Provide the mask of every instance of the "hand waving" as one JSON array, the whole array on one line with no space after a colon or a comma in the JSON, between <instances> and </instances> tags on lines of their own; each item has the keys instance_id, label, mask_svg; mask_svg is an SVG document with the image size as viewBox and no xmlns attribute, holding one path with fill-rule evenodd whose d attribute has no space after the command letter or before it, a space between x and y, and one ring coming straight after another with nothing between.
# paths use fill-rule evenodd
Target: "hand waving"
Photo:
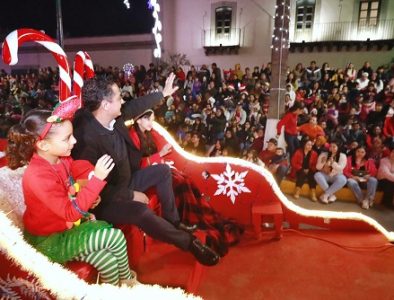
<instances>
[{"instance_id":1,"label":"hand waving","mask_svg":"<svg viewBox=\"0 0 394 300\"><path fill-rule=\"evenodd\" d=\"M165 84L163 91L163 96L166 97L172 95L174 92L178 90L178 86L173 87L173 81L174 83L175 77L176 77L174 73L171 73L168 77Z\"/></svg>"},{"instance_id":2,"label":"hand waving","mask_svg":"<svg viewBox=\"0 0 394 300\"><path fill-rule=\"evenodd\" d=\"M115 165L112 158L107 154L106 154L101 157L98 160L95 166L94 175L98 178L102 180L104 180L108 175L114 167Z\"/></svg>"}]
</instances>

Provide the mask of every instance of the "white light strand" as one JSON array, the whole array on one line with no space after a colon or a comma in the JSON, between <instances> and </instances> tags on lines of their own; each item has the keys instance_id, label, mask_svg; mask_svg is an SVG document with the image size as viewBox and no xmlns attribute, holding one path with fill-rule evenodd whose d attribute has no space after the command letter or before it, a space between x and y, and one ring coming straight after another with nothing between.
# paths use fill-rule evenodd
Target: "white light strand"
<instances>
[{"instance_id":1,"label":"white light strand","mask_svg":"<svg viewBox=\"0 0 394 300\"><path fill-rule=\"evenodd\" d=\"M155 20L155 23L152 32L154 35L155 40L156 44L156 48L154 50L153 54L155 58L160 58L161 56L161 48L160 44L162 41L162 36L160 32L162 29L162 24L160 20L159 19L160 6L157 0L150 0L150 5L151 5L153 9L153 13L152 14Z\"/></svg>"},{"instance_id":2,"label":"white light strand","mask_svg":"<svg viewBox=\"0 0 394 300\"><path fill-rule=\"evenodd\" d=\"M166 141L172 145L174 150L178 153L187 161L189 160L202 165L206 165L210 163L229 163L240 166L246 169L253 169L263 177L269 184L273 190L273 192L287 209L305 217L329 219L336 220L349 220L366 222L368 224L384 235L389 241L394 242L394 232L389 232L374 219L361 213L351 212L344 212L306 209L299 206L285 196L276 182L275 179L270 171L255 164L238 158L226 157L203 157L197 156L185 151L163 127L156 122L153 122L153 127Z\"/></svg>"},{"instance_id":3,"label":"white light strand","mask_svg":"<svg viewBox=\"0 0 394 300\"><path fill-rule=\"evenodd\" d=\"M130 4L128 0L124 0L123 2L128 10L129 8L130 10Z\"/></svg>"},{"instance_id":4,"label":"white light strand","mask_svg":"<svg viewBox=\"0 0 394 300\"><path fill-rule=\"evenodd\" d=\"M290 22L290 6L286 5L283 1L281 6L276 5L275 8L276 8L275 15L276 17L280 17L281 22L281 26L279 27L274 27L274 31L272 37L272 44L271 49L274 49L274 51L279 51L279 49L290 48L290 41L289 41L287 36L289 31L284 25L285 25L285 19L289 20ZM279 41L279 46L278 44Z\"/></svg>"}]
</instances>

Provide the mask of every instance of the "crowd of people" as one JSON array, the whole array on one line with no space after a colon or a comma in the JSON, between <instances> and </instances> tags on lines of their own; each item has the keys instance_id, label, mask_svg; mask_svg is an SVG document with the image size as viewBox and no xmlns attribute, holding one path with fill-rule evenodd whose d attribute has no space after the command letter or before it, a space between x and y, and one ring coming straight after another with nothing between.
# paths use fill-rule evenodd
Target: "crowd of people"
<instances>
[{"instance_id":1,"label":"crowd of people","mask_svg":"<svg viewBox=\"0 0 394 300\"><path fill-rule=\"evenodd\" d=\"M171 144L158 149L152 124L155 117L177 140L184 149L197 155L239 157L268 169L279 183L286 177L295 178L294 198L299 198L302 185L307 182L311 190L310 200L328 204L336 201L336 192L346 185L352 190L359 205L364 209L373 207L378 186L384 190L383 203L393 208L394 175L394 64L389 70L382 67L373 70L367 61L358 71L350 62L344 69L331 69L326 62L320 68L314 60L307 68L299 64L287 74L284 112L277 124L276 135L264 143L270 100L271 65L244 69L238 64L232 69L223 71L214 63L196 68L192 65L186 73L179 66L166 70L152 63L147 70L142 64L126 75L120 68L95 67L96 77L85 82L82 92L82 109L76 96L66 108L57 107L58 73L49 67L22 75L0 74L0 138L8 137L7 163L12 170L28 164L23 179L23 188L26 210L23 217L26 240L52 260L62 263L72 260L81 260L94 265L100 272L102 282L132 286L138 283L136 273L129 269L124 234L111 225L131 224L139 227L150 236L189 252L203 265L214 266L227 252L229 246L237 242L243 230L240 225L223 217L204 200L198 188L187 175L160 163L171 150ZM149 200L145 192L151 187L155 187L162 211L158 215L147 206ZM206 231L207 241L201 241L194 233L197 227ZM283 132L287 147L278 147L278 138ZM80 178L87 180L86 186L80 186L76 181ZM125 121L133 118L134 124L128 129ZM322 187L323 194L317 197L316 186Z\"/></svg>"},{"instance_id":2,"label":"crowd of people","mask_svg":"<svg viewBox=\"0 0 394 300\"><path fill-rule=\"evenodd\" d=\"M373 68L367 61L358 70L351 62L343 68L331 68L328 63L319 64L311 60L309 67L299 63L293 68L289 68L287 73L284 114L278 124L277 135L283 130L287 148L279 148L277 139L271 139L264 145L264 136L270 101L271 64L242 69L239 63L233 69L223 70L215 63L198 67L191 66L184 70L179 66L166 70L152 63L146 68L142 65L135 67L132 73L125 74L120 67L95 67L96 74L111 76L121 89L121 95L125 102L153 93L162 91L168 76L171 72L176 75L175 82L179 89L171 96L161 100L154 108L156 120L175 136L180 145L187 151L203 156L231 156L240 157L266 167L272 172L279 183L286 177L294 177L298 185L293 196L298 197L300 185L307 181L311 188L311 199L326 203L335 201L335 192L346 184L353 190L358 201L363 208L372 207L376 186L382 187L385 191L384 203L391 206L388 182L393 182L393 175L387 163L381 164L385 171L380 171L381 159L390 157L394 132L394 66ZM38 107L50 109L56 102L58 76L56 70L46 68L22 75L8 75L3 70L0 74L0 112L2 116L0 126L0 136L5 137L10 126L18 122L30 109ZM320 185L325 192L318 200L315 193L316 184ZM362 188L368 190L367 196L361 193ZM331 149L338 147L338 151L331 155ZM347 158L347 164L339 153L343 153ZM323 153L328 156L323 163ZM336 188L327 188L332 183ZM379 179L379 184L371 178Z\"/></svg>"}]
</instances>

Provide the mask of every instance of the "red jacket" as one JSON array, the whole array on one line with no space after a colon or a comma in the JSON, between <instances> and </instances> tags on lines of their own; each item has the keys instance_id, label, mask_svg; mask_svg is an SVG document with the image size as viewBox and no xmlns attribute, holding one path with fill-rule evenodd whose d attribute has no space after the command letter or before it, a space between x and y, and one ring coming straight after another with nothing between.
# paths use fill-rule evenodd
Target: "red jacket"
<instances>
[{"instance_id":1,"label":"red jacket","mask_svg":"<svg viewBox=\"0 0 394 300\"><path fill-rule=\"evenodd\" d=\"M24 225L26 230L33 235L46 236L55 233L64 231L70 228L74 222L79 220L82 216L74 207L68 196L68 176L66 167L73 176L75 175L73 168L74 162L70 157L62 158L63 164L52 165L47 161L38 155L34 154L25 172L22 180L22 184L26 208L23 218ZM87 211L92 205L98 197L106 182L99 179L93 176L77 195L76 200L77 204L82 210ZM74 177L75 181L78 178Z\"/></svg>"},{"instance_id":2,"label":"red jacket","mask_svg":"<svg viewBox=\"0 0 394 300\"><path fill-rule=\"evenodd\" d=\"M366 170L370 176L375 177L376 177L377 173L377 169L375 163L373 159L367 159L364 165ZM345 169L344 167L343 173L347 178L351 178L352 176L352 169L360 169L361 166L358 165L352 166L352 158L350 155L347 159L347 163Z\"/></svg>"},{"instance_id":3,"label":"red jacket","mask_svg":"<svg viewBox=\"0 0 394 300\"><path fill-rule=\"evenodd\" d=\"M297 127L297 123L298 115L294 113L288 111L278 123L277 126L277 135L280 135L281 131L283 126L285 126L285 133L289 134L290 135L296 135L298 134Z\"/></svg>"},{"instance_id":4,"label":"red jacket","mask_svg":"<svg viewBox=\"0 0 394 300\"><path fill-rule=\"evenodd\" d=\"M393 137L394 135L394 116L392 117L387 117L385 120L383 129L383 133L385 137Z\"/></svg>"},{"instance_id":5,"label":"red jacket","mask_svg":"<svg viewBox=\"0 0 394 300\"><path fill-rule=\"evenodd\" d=\"M153 164L163 163L162 157L161 159L159 152L157 152L147 157L142 157L141 159L140 168L144 168ZM129 131L129 135L132 141L138 150L141 150L141 143L138 135L136 131L132 126ZM158 144L157 141L157 133L152 128L151 133L151 134L156 145Z\"/></svg>"},{"instance_id":6,"label":"red jacket","mask_svg":"<svg viewBox=\"0 0 394 300\"><path fill-rule=\"evenodd\" d=\"M304 156L304 150L301 148L297 150L296 151L291 159L291 177L295 177L296 172L302 169L303 162ZM312 151L310 158L309 164L309 168L312 172L316 172L316 167L318 155L314 150L310 150Z\"/></svg>"},{"instance_id":7,"label":"red jacket","mask_svg":"<svg viewBox=\"0 0 394 300\"><path fill-rule=\"evenodd\" d=\"M259 158L267 165L269 165L271 163L271 159L276 155L275 152L271 151L270 152L267 148L259 153Z\"/></svg>"}]
</instances>

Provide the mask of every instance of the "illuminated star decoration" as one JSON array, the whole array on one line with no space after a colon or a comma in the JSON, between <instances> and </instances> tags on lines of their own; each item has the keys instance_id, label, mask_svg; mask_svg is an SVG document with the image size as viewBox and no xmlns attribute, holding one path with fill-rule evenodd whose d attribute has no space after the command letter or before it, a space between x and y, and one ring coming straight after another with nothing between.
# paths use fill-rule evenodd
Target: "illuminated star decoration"
<instances>
[{"instance_id":1,"label":"illuminated star decoration","mask_svg":"<svg viewBox=\"0 0 394 300\"><path fill-rule=\"evenodd\" d=\"M224 172L220 174L212 174L212 176L217 182L217 189L214 195L221 195L219 194L225 195L230 198L231 202L235 205L236 196L242 193L248 193L252 192L245 186L244 180L248 172L249 171L245 171L240 173L234 171L228 163Z\"/></svg>"},{"instance_id":2,"label":"illuminated star decoration","mask_svg":"<svg viewBox=\"0 0 394 300\"><path fill-rule=\"evenodd\" d=\"M160 44L162 40L162 36L160 32L162 29L162 24L160 20L159 19L160 6L157 0L150 0L149 2L151 6L152 4L153 9L153 13L152 14L155 20L154 26L152 30L152 32L154 35L156 44L156 48L154 50L153 54L155 58L160 58L161 56L161 48Z\"/></svg>"},{"instance_id":3,"label":"illuminated star decoration","mask_svg":"<svg viewBox=\"0 0 394 300\"><path fill-rule=\"evenodd\" d=\"M127 63L123 66L123 71L128 75L126 76L130 76L133 73L135 68L133 64L129 63Z\"/></svg>"},{"instance_id":4,"label":"illuminated star decoration","mask_svg":"<svg viewBox=\"0 0 394 300\"><path fill-rule=\"evenodd\" d=\"M128 10L129 8L130 10L130 4L128 0L124 0L123 2Z\"/></svg>"}]
</instances>

